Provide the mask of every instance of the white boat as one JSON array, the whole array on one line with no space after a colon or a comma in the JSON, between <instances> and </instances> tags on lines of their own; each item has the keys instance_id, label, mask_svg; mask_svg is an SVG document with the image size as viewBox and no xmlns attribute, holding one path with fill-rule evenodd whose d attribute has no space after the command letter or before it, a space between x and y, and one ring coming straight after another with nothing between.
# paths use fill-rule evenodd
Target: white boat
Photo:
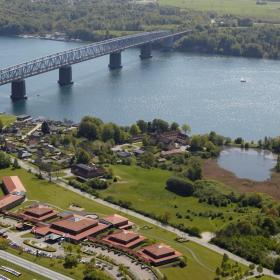
<instances>
[{"instance_id":1,"label":"white boat","mask_svg":"<svg viewBox=\"0 0 280 280\"><path fill-rule=\"evenodd\" d=\"M246 81L243 77L242 79L241 77L240 82L245 83Z\"/></svg>"}]
</instances>

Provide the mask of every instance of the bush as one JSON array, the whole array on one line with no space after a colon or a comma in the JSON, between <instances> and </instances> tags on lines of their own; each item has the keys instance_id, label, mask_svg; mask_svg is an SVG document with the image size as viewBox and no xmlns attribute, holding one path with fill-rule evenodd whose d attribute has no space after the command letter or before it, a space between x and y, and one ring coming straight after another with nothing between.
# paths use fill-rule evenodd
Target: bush
<instances>
[{"instance_id":1,"label":"bush","mask_svg":"<svg viewBox=\"0 0 280 280\"><path fill-rule=\"evenodd\" d=\"M167 180L166 184L166 188L170 191L182 196L191 196L194 192L194 190L193 183L189 180L177 177L171 177Z\"/></svg>"},{"instance_id":2,"label":"bush","mask_svg":"<svg viewBox=\"0 0 280 280\"><path fill-rule=\"evenodd\" d=\"M89 180L87 183L88 186L95 189L104 189L108 188L108 184L107 181L98 179L96 178Z\"/></svg>"},{"instance_id":3,"label":"bush","mask_svg":"<svg viewBox=\"0 0 280 280\"><path fill-rule=\"evenodd\" d=\"M4 169L9 167L11 163L10 161L10 157L5 153L1 151L0 154L0 169Z\"/></svg>"}]
</instances>

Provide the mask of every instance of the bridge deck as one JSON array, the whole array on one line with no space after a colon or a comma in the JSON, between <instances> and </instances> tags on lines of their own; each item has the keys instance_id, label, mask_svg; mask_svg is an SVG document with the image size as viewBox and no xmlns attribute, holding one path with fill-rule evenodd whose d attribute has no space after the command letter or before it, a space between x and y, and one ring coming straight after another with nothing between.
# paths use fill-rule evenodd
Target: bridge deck
<instances>
[{"instance_id":1,"label":"bridge deck","mask_svg":"<svg viewBox=\"0 0 280 280\"><path fill-rule=\"evenodd\" d=\"M2 85L18 80L33 76L50 71L69 65L92 59L112 53L121 51L128 48L139 46L152 42L187 33L189 31L185 31L172 34L167 31L156 31L152 32L145 32L137 34L125 36L91 44L77 48L61 52L46 56L0 70L0 85Z\"/></svg>"}]
</instances>

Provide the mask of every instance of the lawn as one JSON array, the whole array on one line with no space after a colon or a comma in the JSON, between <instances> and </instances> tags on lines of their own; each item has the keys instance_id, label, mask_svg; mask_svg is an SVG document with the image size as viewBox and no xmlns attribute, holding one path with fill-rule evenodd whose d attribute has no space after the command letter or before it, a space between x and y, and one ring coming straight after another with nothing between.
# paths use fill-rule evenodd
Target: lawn
<instances>
[{"instance_id":1,"label":"lawn","mask_svg":"<svg viewBox=\"0 0 280 280\"><path fill-rule=\"evenodd\" d=\"M0 119L3 123L4 125L8 125L12 123L16 120L16 117L12 115L9 115L0 113Z\"/></svg>"},{"instance_id":2,"label":"lawn","mask_svg":"<svg viewBox=\"0 0 280 280\"><path fill-rule=\"evenodd\" d=\"M168 276L168 279L185 280L191 279L202 280L212 280L215 275L214 270L221 264L222 256L201 246L191 242L179 243L175 240L176 235L138 219L122 214L137 224L140 233L152 240L163 242L169 244L186 256L188 260L188 265L184 268L165 268L161 271ZM54 184L38 179L33 175L22 169L16 170L6 169L0 171L0 178L5 175L18 175L23 182L27 190L27 197L31 200L37 200L49 203L66 210L74 202L80 204L88 211L94 212L102 216L116 212L110 208L104 206ZM73 278L78 279L82 279L83 264L76 269L64 269L63 265L57 261L52 261L51 269L69 275ZM26 254L20 256L47 267L50 267L50 260L43 258L39 258ZM162 175L165 178L169 176L168 172L158 173L153 175L155 180L163 181ZM142 229L144 225L148 225L150 229ZM151 181L149 187L153 187L155 183ZM145 180L151 180L152 178L148 176ZM14 250L9 249L9 251L17 254ZM143 177L149 174L142 174ZM132 168L132 177L134 173Z\"/></svg>"},{"instance_id":3,"label":"lawn","mask_svg":"<svg viewBox=\"0 0 280 280\"><path fill-rule=\"evenodd\" d=\"M238 219L242 216L251 215L255 210L250 208L250 213L245 213L243 214L234 212L235 205L231 205L227 207L218 207L212 206L206 203L199 203L197 198L193 197L185 197L179 196L165 189L165 184L167 179L172 173L158 169L145 169L135 166L125 166L120 165L116 166L111 166L115 176L118 176L122 179L118 182L113 184L106 190L99 192L104 197L111 196L118 200L121 200L131 202L133 207L138 210L142 210L149 213L153 213L159 216L169 212L169 223L183 224L189 227L197 227L202 231L209 231L214 232L224 226L230 221ZM214 213L222 212L224 213L225 221L220 218L211 219L208 217L199 216L199 213L205 213L211 211ZM231 191L231 189L225 187L223 184L217 185L221 191ZM182 217L178 216L178 212Z\"/></svg>"},{"instance_id":4,"label":"lawn","mask_svg":"<svg viewBox=\"0 0 280 280\"><path fill-rule=\"evenodd\" d=\"M259 19L280 22L280 15L279 10L280 6L280 2L267 2L267 5L257 5L255 0L158 0L159 4L164 5L169 5L184 8L192 9L200 11L214 11L221 14L232 14L247 17L247 16Z\"/></svg>"},{"instance_id":5,"label":"lawn","mask_svg":"<svg viewBox=\"0 0 280 280\"><path fill-rule=\"evenodd\" d=\"M19 277L13 276L12 274L5 272L2 270L0 270L0 274L7 277L12 280L18 279L23 280L29 280L33 279L40 280L45 280L49 279L40 275L27 270L19 266L13 264L5 260L1 259L0 260L0 265L6 266L15 270L18 272L22 273L23 274Z\"/></svg>"}]
</instances>

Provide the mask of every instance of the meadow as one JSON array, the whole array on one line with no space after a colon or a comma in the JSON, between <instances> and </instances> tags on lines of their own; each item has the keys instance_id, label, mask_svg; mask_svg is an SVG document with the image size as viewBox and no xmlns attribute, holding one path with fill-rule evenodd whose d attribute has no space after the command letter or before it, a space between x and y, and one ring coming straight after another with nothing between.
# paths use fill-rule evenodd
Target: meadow
<instances>
[{"instance_id":1,"label":"meadow","mask_svg":"<svg viewBox=\"0 0 280 280\"><path fill-rule=\"evenodd\" d=\"M204 203L199 203L197 197L183 197L175 194L165 189L166 179L171 176L171 172L158 169L146 169L136 166L131 166L115 165L111 167L115 176L120 178L119 182L113 184L106 190L99 192L103 198L110 196L116 200L120 200L130 202L133 208L160 216L168 214L169 218L169 223L176 224L183 224L188 227L197 227L202 232L208 231L213 232L217 231L231 222L242 217L251 216L259 212L254 208L248 208L248 212L244 213L238 213L234 211L236 205L232 204L226 207L218 207ZM215 183L220 192L230 192L233 190L215 181ZM224 219L218 217L214 219L210 217L219 213L223 213Z\"/></svg>"},{"instance_id":2,"label":"meadow","mask_svg":"<svg viewBox=\"0 0 280 280\"><path fill-rule=\"evenodd\" d=\"M280 22L280 15L279 11L280 7L280 2L274 1L268 1L266 5L257 5L255 0L158 0L159 4L163 5L167 5L174 6L182 8L192 9L205 12L213 11L222 14L230 14L238 16L248 17L252 17L256 19L261 19L265 21L271 21Z\"/></svg>"}]
</instances>

